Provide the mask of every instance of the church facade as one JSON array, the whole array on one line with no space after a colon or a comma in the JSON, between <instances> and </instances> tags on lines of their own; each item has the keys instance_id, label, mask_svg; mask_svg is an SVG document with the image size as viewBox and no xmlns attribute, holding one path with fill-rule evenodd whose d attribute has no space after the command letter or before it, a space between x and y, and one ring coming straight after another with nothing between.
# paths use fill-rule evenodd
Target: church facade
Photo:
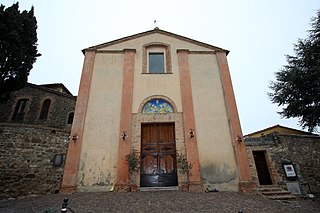
<instances>
[{"instance_id":1,"label":"church facade","mask_svg":"<svg viewBox=\"0 0 320 213\"><path fill-rule=\"evenodd\" d=\"M244 191L254 188L249 169L249 164L241 129L227 61L228 51L208 44L155 28L151 30L88 48L83 50L85 56L71 136L72 140L69 144L61 191L108 191L114 188L118 190L126 189L131 183L141 187L180 187L187 182L191 191L196 191L216 189L223 191ZM133 174L128 171L127 157L134 149L140 159L137 171ZM190 166L188 173L182 172L181 157L185 158Z\"/></svg>"}]
</instances>

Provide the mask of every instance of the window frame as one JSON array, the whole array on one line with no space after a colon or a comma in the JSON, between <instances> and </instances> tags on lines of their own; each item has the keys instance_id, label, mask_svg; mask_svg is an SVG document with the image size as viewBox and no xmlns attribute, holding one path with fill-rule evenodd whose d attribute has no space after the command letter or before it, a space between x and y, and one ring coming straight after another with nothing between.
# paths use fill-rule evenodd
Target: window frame
<instances>
[{"instance_id":1,"label":"window frame","mask_svg":"<svg viewBox=\"0 0 320 213\"><path fill-rule=\"evenodd\" d=\"M172 74L171 55L171 50L170 45L164 43L154 42L152 43L150 43L143 45L142 50L143 48L142 67L142 74L153 74L151 75L158 74ZM151 53L163 53L164 63L164 72L158 73L154 73L149 71L149 54Z\"/></svg>"},{"instance_id":2,"label":"window frame","mask_svg":"<svg viewBox=\"0 0 320 213\"><path fill-rule=\"evenodd\" d=\"M68 115L67 121L67 125L72 125L73 124L74 116L74 112L69 112ZM71 120L71 124L70 122Z\"/></svg>"},{"instance_id":3,"label":"window frame","mask_svg":"<svg viewBox=\"0 0 320 213\"><path fill-rule=\"evenodd\" d=\"M39 114L39 118L37 119L42 120L48 120L49 115L52 102L53 101L49 98L46 98L42 103L41 109ZM45 103L49 101L49 104Z\"/></svg>"},{"instance_id":4,"label":"window frame","mask_svg":"<svg viewBox=\"0 0 320 213\"><path fill-rule=\"evenodd\" d=\"M28 110L28 107L30 100L29 98L20 98L18 99L17 99L13 113L12 117L11 118L12 121L23 121Z\"/></svg>"}]
</instances>

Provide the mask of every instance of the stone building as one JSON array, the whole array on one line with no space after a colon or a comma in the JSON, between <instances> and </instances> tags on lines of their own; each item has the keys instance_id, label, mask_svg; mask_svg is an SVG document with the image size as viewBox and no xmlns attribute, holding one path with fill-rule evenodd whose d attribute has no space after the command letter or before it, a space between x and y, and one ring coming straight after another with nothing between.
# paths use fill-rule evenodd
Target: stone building
<instances>
[{"instance_id":1,"label":"stone building","mask_svg":"<svg viewBox=\"0 0 320 213\"><path fill-rule=\"evenodd\" d=\"M0 186L0 197L2 198L41 193L50 193L59 192L63 171L64 158L67 150L67 145L73 119L76 97L71 94L63 84L53 84L37 85L28 83L24 88L11 93L9 100L0 103Z\"/></svg>"},{"instance_id":2,"label":"stone building","mask_svg":"<svg viewBox=\"0 0 320 213\"><path fill-rule=\"evenodd\" d=\"M300 195L315 194L320 194L320 139L319 135L314 134L278 125L246 135L245 137L245 141L250 164L251 174L258 187L271 186L278 186L282 188L288 189L291 193Z\"/></svg>"},{"instance_id":3,"label":"stone building","mask_svg":"<svg viewBox=\"0 0 320 213\"><path fill-rule=\"evenodd\" d=\"M63 191L91 191L126 190L129 184L141 187L180 187L187 182L190 190L199 191L205 188L229 191L249 190L255 187L252 183L245 143L242 142L242 133L232 86L227 59L227 50L156 28L151 30L84 49L84 62L73 126L71 132L74 142L69 144L62 186ZM136 150L140 159L138 172L130 176L126 159L132 149ZM177 156L184 156L192 166L189 176L181 172L182 166L177 160Z\"/></svg>"}]
</instances>

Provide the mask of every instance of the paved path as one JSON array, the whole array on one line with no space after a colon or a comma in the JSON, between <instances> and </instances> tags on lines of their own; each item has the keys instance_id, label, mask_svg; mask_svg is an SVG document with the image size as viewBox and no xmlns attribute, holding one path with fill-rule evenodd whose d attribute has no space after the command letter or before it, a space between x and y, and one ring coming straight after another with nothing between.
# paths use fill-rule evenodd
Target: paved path
<instances>
[{"instance_id":1,"label":"paved path","mask_svg":"<svg viewBox=\"0 0 320 213\"><path fill-rule=\"evenodd\" d=\"M299 212L320 212L320 202L300 199L285 202L269 200L257 194L227 192L205 193L188 193L180 191L155 191L151 192L119 193L112 192L98 193L77 193L70 195L59 194L51 195L43 195L0 201L0 212L13 213L46 212L51 213L56 212L60 212L61 206L65 197L69 198L69 207L76 213L84 213L97 212L101 213L106 212L168 212L232 212L236 213L241 209L244 213L255 212L269 212L267 213L282 212L290 213Z\"/></svg>"}]
</instances>

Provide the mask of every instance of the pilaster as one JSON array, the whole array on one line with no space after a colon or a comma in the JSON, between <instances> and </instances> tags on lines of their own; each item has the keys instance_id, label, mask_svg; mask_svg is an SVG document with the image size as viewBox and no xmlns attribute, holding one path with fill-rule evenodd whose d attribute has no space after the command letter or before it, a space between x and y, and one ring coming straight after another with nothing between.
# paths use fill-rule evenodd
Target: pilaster
<instances>
[{"instance_id":1,"label":"pilaster","mask_svg":"<svg viewBox=\"0 0 320 213\"><path fill-rule=\"evenodd\" d=\"M185 140L186 147L187 159L192 165L190 173L189 181L190 187L190 191L198 191L202 190L200 170L200 166L198 150L196 129L193 105L192 92L190 74L189 67L188 54L188 50L177 50L178 56L179 69L180 77L180 83L182 102L183 116L184 120Z\"/></svg>"},{"instance_id":2,"label":"pilaster","mask_svg":"<svg viewBox=\"0 0 320 213\"><path fill-rule=\"evenodd\" d=\"M132 136L131 130L132 118L132 107L133 93L134 75L135 55L136 51L133 49L124 49L124 71L123 76L122 95L121 108L119 137L118 156L117 176L115 189L120 190L128 187L129 181L129 175L128 166L126 160L126 155L130 153L131 140Z\"/></svg>"},{"instance_id":3,"label":"pilaster","mask_svg":"<svg viewBox=\"0 0 320 213\"><path fill-rule=\"evenodd\" d=\"M227 60L226 56L226 52L222 51L218 51L216 54L219 69L223 88L229 123L231 130L231 134L235 150L236 159L239 170L240 176L240 181L239 185L240 191L246 191L251 190L255 188L254 184L252 182L252 178L250 173L249 162L245 144L242 133L238 112L237 108L230 74Z\"/></svg>"},{"instance_id":4,"label":"pilaster","mask_svg":"<svg viewBox=\"0 0 320 213\"><path fill-rule=\"evenodd\" d=\"M83 133L86 113L87 109L91 83L93 70L94 66L95 52L93 51L86 51L85 56L82 73L78 95L76 105L74 119L70 135L67 156L64 171L61 189L62 192L74 192L77 187L76 178L77 180L78 166L80 157L81 147L83 137Z\"/></svg>"}]
</instances>

